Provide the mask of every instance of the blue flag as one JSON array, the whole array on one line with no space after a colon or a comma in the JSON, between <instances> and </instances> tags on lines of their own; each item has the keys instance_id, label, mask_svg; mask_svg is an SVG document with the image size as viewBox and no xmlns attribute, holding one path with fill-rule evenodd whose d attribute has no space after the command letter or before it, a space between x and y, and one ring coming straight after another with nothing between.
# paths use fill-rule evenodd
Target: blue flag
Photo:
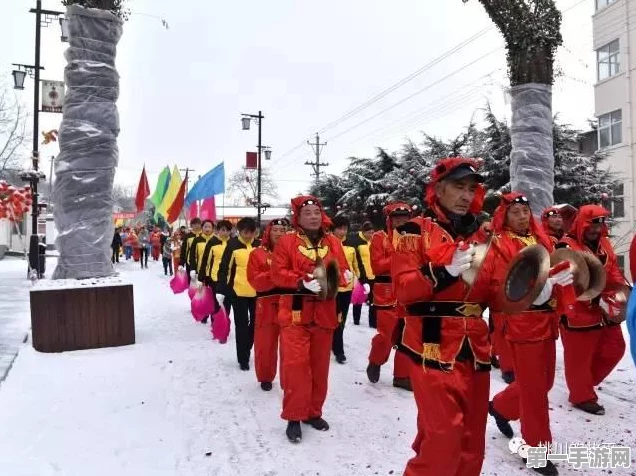
<instances>
[{"instance_id":1,"label":"blue flag","mask_svg":"<svg viewBox=\"0 0 636 476\"><path fill-rule=\"evenodd\" d=\"M222 162L200 178L190 190L185 201L186 206L197 200L203 200L225 192L225 183L224 162Z\"/></svg>"}]
</instances>

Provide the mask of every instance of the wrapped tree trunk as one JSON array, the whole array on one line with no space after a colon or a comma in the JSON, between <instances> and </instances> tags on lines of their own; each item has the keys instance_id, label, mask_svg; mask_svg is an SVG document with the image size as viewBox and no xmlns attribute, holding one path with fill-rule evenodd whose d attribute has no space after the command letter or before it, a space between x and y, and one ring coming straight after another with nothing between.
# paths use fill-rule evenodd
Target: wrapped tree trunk
<instances>
[{"instance_id":1,"label":"wrapped tree trunk","mask_svg":"<svg viewBox=\"0 0 636 476\"><path fill-rule=\"evenodd\" d=\"M508 69L511 85L512 113L511 136L512 146L510 172L511 190L526 194L531 203L533 213L537 215L553 204L554 172L552 97L552 86L554 78L554 57L557 47L563 43L560 31L561 15L554 0L479 0L506 40Z\"/></svg>"},{"instance_id":2,"label":"wrapped tree trunk","mask_svg":"<svg viewBox=\"0 0 636 476\"><path fill-rule=\"evenodd\" d=\"M113 12L71 5L67 9L70 46L65 54L68 63L65 69L65 78L67 90L62 123L59 130L60 152L55 162L54 213L55 223L59 233L55 244L61 254L52 279L79 279L111 276L115 273L110 259L110 247L113 231L112 213L113 209L113 184L118 158L117 137L119 133L119 120L116 104L119 92L119 77L115 67L116 47L122 33L122 21Z\"/></svg>"}]
</instances>

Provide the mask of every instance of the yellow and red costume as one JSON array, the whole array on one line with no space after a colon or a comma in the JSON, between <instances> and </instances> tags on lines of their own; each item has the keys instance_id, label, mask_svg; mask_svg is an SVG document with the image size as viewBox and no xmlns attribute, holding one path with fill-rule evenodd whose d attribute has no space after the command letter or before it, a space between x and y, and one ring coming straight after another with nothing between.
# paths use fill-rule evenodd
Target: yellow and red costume
<instances>
[{"instance_id":1,"label":"yellow and red costume","mask_svg":"<svg viewBox=\"0 0 636 476\"><path fill-rule=\"evenodd\" d=\"M549 410L548 393L554 384L556 349L556 340L558 336L558 315L555 309L555 302L553 299L541 305L532 305L527 311L516 314L505 314L495 305L490 309L510 354L515 375L515 380L495 396L492 403L495 413L507 420L520 420L522 437L528 445L535 447L552 441L549 420ZM526 235L516 234L506 227L505 222L507 212L510 206L517 204L529 205L526 196L515 192L503 195L501 203L495 211L493 221L494 240L491 248L496 258L497 280L501 282L510 263L519 252L527 246L538 244L546 248L550 252L554 251L552 241L538 222L531 216L529 229Z\"/></svg>"},{"instance_id":2,"label":"yellow and red costume","mask_svg":"<svg viewBox=\"0 0 636 476\"><path fill-rule=\"evenodd\" d=\"M585 205L580 208L570 233L561 240L556 247L568 247L574 250L592 253L600 260L604 267L607 275L606 286L602 295L592 301L577 301L573 311L561 318L561 333L564 350L564 360L566 380L570 394L569 401L575 405L586 403L596 403L598 398L594 388L604 380L619 362L624 354L626 345L620 326L609 321L599 304L602 296L611 296L625 283L625 279L618 265L616 255L607 236L608 232L605 222L610 212L599 205ZM602 223L602 233L597 243L586 243L585 232L592 223Z\"/></svg>"},{"instance_id":3,"label":"yellow and red costume","mask_svg":"<svg viewBox=\"0 0 636 476\"><path fill-rule=\"evenodd\" d=\"M373 302L376 310L377 322L377 332L372 340L368 363L380 366L388 361L392 347L397 344L399 337L399 319L397 305L391 279L391 265L399 235L392 223L391 214L403 212L409 215L413 212L408 204L399 202L387 205L383 210L387 225L385 230L374 233L370 245L371 265L375 279L373 289ZM411 361L404 353L396 350L394 358L394 379L409 379Z\"/></svg>"},{"instance_id":4,"label":"yellow and red costume","mask_svg":"<svg viewBox=\"0 0 636 476\"><path fill-rule=\"evenodd\" d=\"M270 233L273 226L278 225L287 226L288 222L284 220L272 220L263 231L261 246L255 249L250 253L247 268L247 278L250 284L257 292L254 341L255 365L256 378L260 382L273 382L276 375L278 356L279 327L278 319L279 303L281 292L273 283L271 272L272 257L274 247L270 239Z\"/></svg>"},{"instance_id":5,"label":"yellow and red costume","mask_svg":"<svg viewBox=\"0 0 636 476\"><path fill-rule=\"evenodd\" d=\"M326 264L335 261L340 271L341 287L347 284L342 274L349 269L341 244L336 237L326 232L331 222L324 212L322 226L313 242L297 222L303 206L316 205L323 209L317 198L310 196L300 196L291 200L295 232L282 236L273 251L271 276L274 286L285 290L279 301L278 322L281 327L280 334L284 388L282 419L289 421L304 421L321 417L323 405L327 395L329 366L333 332L338 324L335 299L319 300L316 294L307 291L302 284L315 269L317 256Z\"/></svg>"},{"instance_id":6,"label":"yellow and red costume","mask_svg":"<svg viewBox=\"0 0 636 476\"><path fill-rule=\"evenodd\" d=\"M490 356L489 329L482 316L483 311L494 298L498 283L492 278L494 260L486 259L475 283L470 287L462 279L451 276L444 267L450 264L459 242L472 242L485 234L479 233L480 225L475 216L480 210L486 190L479 184L468 215L452 216L439 205L434 186L459 167L467 167L476 173L477 163L471 159L451 158L441 160L433 170L426 194L428 209L425 214L398 228L400 235L392 265L392 285L398 304L405 307L405 321L400 347L418 365L412 365L410 377L418 410L417 426L418 432L412 447L417 454L407 464L404 476L479 476L484 458L486 422L488 413Z\"/></svg>"}]
</instances>

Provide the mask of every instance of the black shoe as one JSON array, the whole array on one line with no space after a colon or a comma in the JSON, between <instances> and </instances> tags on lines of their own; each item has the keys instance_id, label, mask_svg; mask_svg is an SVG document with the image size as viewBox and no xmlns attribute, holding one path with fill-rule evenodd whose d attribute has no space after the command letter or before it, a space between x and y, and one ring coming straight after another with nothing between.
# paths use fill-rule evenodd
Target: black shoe
<instances>
[{"instance_id":1,"label":"black shoe","mask_svg":"<svg viewBox=\"0 0 636 476\"><path fill-rule=\"evenodd\" d=\"M354 325L356 325L356 326L360 325L360 322L358 321L354 321Z\"/></svg>"},{"instance_id":2,"label":"black shoe","mask_svg":"<svg viewBox=\"0 0 636 476\"><path fill-rule=\"evenodd\" d=\"M376 383L379 381L380 375L381 366L380 366L376 364L372 364L370 363L367 368L366 371L368 378L371 383Z\"/></svg>"},{"instance_id":3,"label":"black shoe","mask_svg":"<svg viewBox=\"0 0 636 476\"><path fill-rule=\"evenodd\" d=\"M300 422L296 421L289 421L287 426L286 433L287 437L291 443L299 443L302 438L302 433L301 429Z\"/></svg>"},{"instance_id":4,"label":"black shoe","mask_svg":"<svg viewBox=\"0 0 636 476\"><path fill-rule=\"evenodd\" d=\"M507 420L502 416L494 409L493 403L491 400L489 403L489 414L495 419L496 425L501 433L505 436L510 439L514 436L513 430L508 420Z\"/></svg>"},{"instance_id":5,"label":"black shoe","mask_svg":"<svg viewBox=\"0 0 636 476\"><path fill-rule=\"evenodd\" d=\"M500 369L500 363L498 358L496 357L498 356L492 356L491 359L491 366L496 369Z\"/></svg>"},{"instance_id":6,"label":"black shoe","mask_svg":"<svg viewBox=\"0 0 636 476\"><path fill-rule=\"evenodd\" d=\"M337 363L342 364L346 363L346 357L343 355L337 355L336 358Z\"/></svg>"},{"instance_id":7,"label":"black shoe","mask_svg":"<svg viewBox=\"0 0 636 476\"><path fill-rule=\"evenodd\" d=\"M397 388L399 388L410 391L413 391L411 383L409 378L394 378L393 381L393 386Z\"/></svg>"},{"instance_id":8,"label":"black shoe","mask_svg":"<svg viewBox=\"0 0 636 476\"><path fill-rule=\"evenodd\" d=\"M501 375L505 383L510 384L515 381L515 377L514 372L510 371L511 372L502 372Z\"/></svg>"},{"instance_id":9,"label":"black shoe","mask_svg":"<svg viewBox=\"0 0 636 476\"><path fill-rule=\"evenodd\" d=\"M263 391L271 391L273 387L272 383L270 382L261 382L260 386Z\"/></svg>"},{"instance_id":10,"label":"black shoe","mask_svg":"<svg viewBox=\"0 0 636 476\"><path fill-rule=\"evenodd\" d=\"M249 371L250 369L250 368L249 364L245 363L241 363L240 365L240 369L243 371Z\"/></svg>"},{"instance_id":11,"label":"black shoe","mask_svg":"<svg viewBox=\"0 0 636 476\"><path fill-rule=\"evenodd\" d=\"M603 406L600 405L596 402L584 402L579 404L575 404L574 407L579 409L583 411L594 415L601 416L605 414L605 410Z\"/></svg>"},{"instance_id":12,"label":"black shoe","mask_svg":"<svg viewBox=\"0 0 636 476\"><path fill-rule=\"evenodd\" d=\"M317 418L312 418L308 420L303 421L303 423L311 426L315 429L321 431L325 431L329 430L329 424L323 419L319 417L315 417Z\"/></svg>"},{"instance_id":13,"label":"black shoe","mask_svg":"<svg viewBox=\"0 0 636 476\"><path fill-rule=\"evenodd\" d=\"M545 476L558 476L558 471L556 467L551 461L547 460L546 462L546 466L545 467L535 468L529 468L538 473ZM525 465L527 463L527 459L523 458L522 458Z\"/></svg>"}]
</instances>

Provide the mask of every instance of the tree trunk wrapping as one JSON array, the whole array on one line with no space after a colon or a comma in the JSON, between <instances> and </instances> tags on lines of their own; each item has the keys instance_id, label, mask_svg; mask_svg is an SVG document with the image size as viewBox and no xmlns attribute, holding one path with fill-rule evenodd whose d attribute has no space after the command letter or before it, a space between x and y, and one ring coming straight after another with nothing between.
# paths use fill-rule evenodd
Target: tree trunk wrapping
<instances>
[{"instance_id":1,"label":"tree trunk wrapping","mask_svg":"<svg viewBox=\"0 0 636 476\"><path fill-rule=\"evenodd\" d=\"M119 133L119 119L116 103L119 93L119 76L115 68L116 47L123 30L122 20L110 12L73 5L67 8L69 35L69 47L65 54L67 62L65 70L66 94L62 122L59 130L60 152L55 161L55 180L53 196L55 225L59 233L55 243L60 256L52 279L80 279L115 275L111 260L110 246L113 234L113 184L118 158L117 137Z\"/></svg>"},{"instance_id":2,"label":"tree trunk wrapping","mask_svg":"<svg viewBox=\"0 0 636 476\"><path fill-rule=\"evenodd\" d=\"M511 136L512 147L510 168L511 190L525 194L530 202L533 214L537 216L541 214L543 210L553 204L554 174L553 127L551 86L546 84L530 83L511 87L511 99L512 113Z\"/></svg>"}]
</instances>

